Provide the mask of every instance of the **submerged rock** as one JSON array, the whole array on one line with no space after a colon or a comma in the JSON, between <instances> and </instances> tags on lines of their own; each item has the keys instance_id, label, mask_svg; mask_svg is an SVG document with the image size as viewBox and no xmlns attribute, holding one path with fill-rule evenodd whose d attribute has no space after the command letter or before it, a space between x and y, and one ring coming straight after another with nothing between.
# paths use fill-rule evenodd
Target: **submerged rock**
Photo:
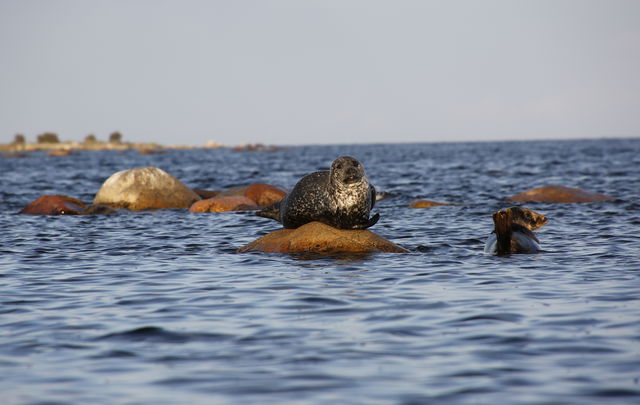
<instances>
[{"instance_id":1,"label":"submerged rock","mask_svg":"<svg viewBox=\"0 0 640 405\"><path fill-rule=\"evenodd\" d=\"M507 198L507 200L521 203L530 202L561 203L580 203L589 202L612 201L616 198L607 195L586 191L580 189L561 186L552 186L545 186L525 191Z\"/></svg>"},{"instance_id":2,"label":"submerged rock","mask_svg":"<svg viewBox=\"0 0 640 405\"><path fill-rule=\"evenodd\" d=\"M143 149L138 149L138 153L141 155L163 154L167 152L163 150L153 149L141 148Z\"/></svg>"},{"instance_id":3,"label":"submerged rock","mask_svg":"<svg viewBox=\"0 0 640 405\"><path fill-rule=\"evenodd\" d=\"M115 208L123 208L133 210L179 208L188 208L196 201L201 199L196 193L174 177L157 167L143 167L118 172L109 177L103 184L94 199L93 203L104 205Z\"/></svg>"},{"instance_id":4,"label":"submerged rock","mask_svg":"<svg viewBox=\"0 0 640 405\"><path fill-rule=\"evenodd\" d=\"M191 205L189 211L194 213L203 212L223 212L245 210L256 210L258 207L253 200L243 196L222 196L198 201Z\"/></svg>"},{"instance_id":5,"label":"submerged rock","mask_svg":"<svg viewBox=\"0 0 640 405\"><path fill-rule=\"evenodd\" d=\"M40 215L79 215L83 213L87 207L85 203L75 198L64 195L43 195L29 204L19 212L19 214Z\"/></svg>"},{"instance_id":6,"label":"submerged rock","mask_svg":"<svg viewBox=\"0 0 640 405\"><path fill-rule=\"evenodd\" d=\"M319 222L310 222L296 229L284 229L272 232L238 249L238 253L253 252L278 253L353 253L374 252L409 253L406 249L402 248L374 233L367 230L341 230Z\"/></svg>"},{"instance_id":7,"label":"submerged rock","mask_svg":"<svg viewBox=\"0 0 640 405\"><path fill-rule=\"evenodd\" d=\"M411 202L409 206L411 208L427 208L437 206L444 206L455 205L451 203L445 203L426 200L417 200L412 202Z\"/></svg>"},{"instance_id":8,"label":"submerged rock","mask_svg":"<svg viewBox=\"0 0 640 405\"><path fill-rule=\"evenodd\" d=\"M48 151L48 156L56 157L63 156L68 156L73 154L73 151L69 149L56 149L58 150L53 150L49 152Z\"/></svg>"},{"instance_id":9,"label":"submerged rock","mask_svg":"<svg viewBox=\"0 0 640 405\"><path fill-rule=\"evenodd\" d=\"M103 215L116 213L116 210L103 205L92 205L88 206L80 200L66 195L44 195L33 201L20 211L19 214L42 215Z\"/></svg>"}]
</instances>

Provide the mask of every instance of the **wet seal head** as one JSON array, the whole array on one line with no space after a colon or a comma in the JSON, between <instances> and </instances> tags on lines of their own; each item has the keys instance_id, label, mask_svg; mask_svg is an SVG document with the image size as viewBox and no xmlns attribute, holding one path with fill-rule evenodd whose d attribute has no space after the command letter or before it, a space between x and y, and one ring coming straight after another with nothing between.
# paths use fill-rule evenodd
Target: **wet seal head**
<instances>
[{"instance_id":1,"label":"wet seal head","mask_svg":"<svg viewBox=\"0 0 640 405\"><path fill-rule=\"evenodd\" d=\"M548 220L545 216L529 209L515 206L504 209L493 213L494 230L487 240L485 246L485 253L504 255L515 253L537 253L542 250L538 239L533 230L537 230L546 224Z\"/></svg>"},{"instance_id":2,"label":"wet seal head","mask_svg":"<svg viewBox=\"0 0 640 405\"><path fill-rule=\"evenodd\" d=\"M532 231L540 228L546 224L548 220L545 216L534 211L523 207L513 206L515 207L510 207L504 210L511 212L511 217L513 222L522 226Z\"/></svg>"},{"instance_id":3,"label":"wet seal head","mask_svg":"<svg viewBox=\"0 0 640 405\"><path fill-rule=\"evenodd\" d=\"M341 185L339 184L349 185L366 180L364 169L358 160L350 156L338 157L333 163L332 162L330 173L334 185Z\"/></svg>"},{"instance_id":4,"label":"wet seal head","mask_svg":"<svg viewBox=\"0 0 640 405\"><path fill-rule=\"evenodd\" d=\"M356 158L349 156L343 156L334 160L329 171L320 171L311 173L303 177L283 200L260 211L256 215L274 219L282 223L285 228L296 228L310 222L318 221L340 229L365 229L375 224L379 218L379 214L369 217L376 200L376 194L375 189L369 182L363 166Z\"/></svg>"}]
</instances>

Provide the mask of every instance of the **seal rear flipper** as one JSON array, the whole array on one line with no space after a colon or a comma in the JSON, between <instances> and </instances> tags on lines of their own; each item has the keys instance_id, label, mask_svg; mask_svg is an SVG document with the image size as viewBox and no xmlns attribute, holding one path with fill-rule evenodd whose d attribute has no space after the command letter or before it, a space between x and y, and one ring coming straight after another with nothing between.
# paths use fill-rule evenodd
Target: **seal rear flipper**
<instances>
[{"instance_id":1,"label":"seal rear flipper","mask_svg":"<svg viewBox=\"0 0 640 405\"><path fill-rule=\"evenodd\" d=\"M353 229L366 229L376 224L380 217L380 215L381 214L377 213L371 217L366 223L359 225L354 226Z\"/></svg>"},{"instance_id":2,"label":"seal rear flipper","mask_svg":"<svg viewBox=\"0 0 640 405\"><path fill-rule=\"evenodd\" d=\"M281 222L280 211L280 202L277 202L273 204L263 208L262 210L256 212L255 215L262 217L267 218L273 219L279 222Z\"/></svg>"}]
</instances>

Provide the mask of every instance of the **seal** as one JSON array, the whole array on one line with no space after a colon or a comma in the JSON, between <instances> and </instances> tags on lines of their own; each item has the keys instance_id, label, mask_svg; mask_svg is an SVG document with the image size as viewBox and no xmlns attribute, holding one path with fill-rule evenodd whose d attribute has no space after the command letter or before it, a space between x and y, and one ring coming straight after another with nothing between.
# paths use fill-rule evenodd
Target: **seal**
<instances>
[{"instance_id":1,"label":"seal","mask_svg":"<svg viewBox=\"0 0 640 405\"><path fill-rule=\"evenodd\" d=\"M545 216L529 209L515 206L493 213L494 230L487 240L485 246L485 253L501 255L516 253L537 253L541 251L540 243L537 237L533 231L540 228L546 224L548 220Z\"/></svg>"},{"instance_id":2,"label":"seal","mask_svg":"<svg viewBox=\"0 0 640 405\"><path fill-rule=\"evenodd\" d=\"M256 215L277 220L287 229L297 228L309 222L318 221L339 229L365 229L375 224L379 218L379 214L369 217L376 200L376 190L368 181L363 165L356 158L349 156L343 156L334 160L329 171L317 171L304 176L284 199L261 210Z\"/></svg>"}]
</instances>

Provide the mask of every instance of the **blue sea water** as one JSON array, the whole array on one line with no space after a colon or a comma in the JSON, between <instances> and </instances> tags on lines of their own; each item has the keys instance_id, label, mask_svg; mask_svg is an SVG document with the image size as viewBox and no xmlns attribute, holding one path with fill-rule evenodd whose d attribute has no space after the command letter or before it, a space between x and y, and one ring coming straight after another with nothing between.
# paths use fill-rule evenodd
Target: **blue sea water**
<instances>
[{"instance_id":1,"label":"blue sea water","mask_svg":"<svg viewBox=\"0 0 640 405\"><path fill-rule=\"evenodd\" d=\"M237 153L227 149L173 150L161 155L140 155L134 152L79 152L67 157L50 157L38 151L20 159L0 158L0 404L309 404L640 404L640 139L600 140L328 146L293 147L270 153ZM157 165L193 188L219 189L259 182L291 187L303 174L329 166L341 154L359 158L376 188L390 195L375 206L382 218L371 230L412 251L408 254L375 254L360 256L295 256L276 254L238 254L235 249L279 227L277 223L246 212L191 214L184 210L124 212L111 216L40 216L14 215L27 204L43 194L66 194L90 202L104 180L118 170ZM544 252L536 255L485 256L483 242L492 230L491 212L511 205L503 197L552 183L616 196L616 201L579 204L528 203L524 205L546 215L550 222L538 233ZM424 209L408 209L409 202L421 198L458 204Z\"/></svg>"}]
</instances>

